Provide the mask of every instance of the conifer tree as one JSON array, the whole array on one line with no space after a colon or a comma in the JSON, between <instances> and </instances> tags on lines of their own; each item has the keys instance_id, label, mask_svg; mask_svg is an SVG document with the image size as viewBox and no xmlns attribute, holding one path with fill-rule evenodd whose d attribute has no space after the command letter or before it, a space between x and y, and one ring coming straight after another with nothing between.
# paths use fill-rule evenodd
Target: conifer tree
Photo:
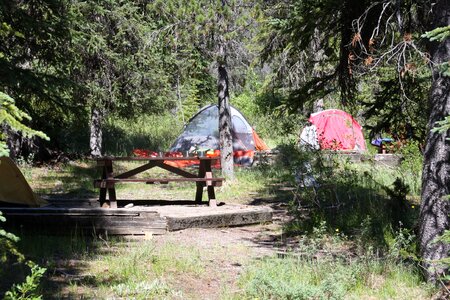
<instances>
[{"instance_id":1,"label":"conifer tree","mask_svg":"<svg viewBox=\"0 0 450 300\"><path fill-rule=\"evenodd\" d=\"M19 109L15 104L14 100L3 92L0 92L0 129L7 125L10 128L15 131L20 131L25 137L37 136L42 138L48 140L48 138L43 132L34 130L30 128L23 124L23 121L31 119L29 115ZM6 143L7 138L4 133L0 132L0 156L9 156L9 150Z\"/></svg>"}]
</instances>

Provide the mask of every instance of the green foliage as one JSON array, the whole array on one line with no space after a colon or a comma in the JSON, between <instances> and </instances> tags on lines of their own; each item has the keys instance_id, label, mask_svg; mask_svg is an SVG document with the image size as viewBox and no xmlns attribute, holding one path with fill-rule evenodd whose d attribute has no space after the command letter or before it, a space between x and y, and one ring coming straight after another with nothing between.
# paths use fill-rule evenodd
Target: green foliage
<instances>
[{"instance_id":1,"label":"green foliage","mask_svg":"<svg viewBox=\"0 0 450 300\"><path fill-rule=\"evenodd\" d=\"M61 88L66 84L61 76L64 72L67 56L65 51L69 37L67 14L67 0L31 0L27 2L12 0L0 2L0 36L2 40L0 47L0 88L18 100L22 104L35 96L42 101L62 104Z\"/></svg>"},{"instance_id":2,"label":"green foliage","mask_svg":"<svg viewBox=\"0 0 450 300\"><path fill-rule=\"evenodd\" d=\"M26 277L25 282L18 284L14 284L10 291L7 291L5 294L4 300L40 300L44 298L36 292L39 286L40 281L46 271L46 268L43 268L31 262L27 263L31 270L31 274Z\"/></svg>"},{"instance_id":3,"label":"green foliage","mask_svg":"<svg viewBox=\"0 0 450 300\"><path fill-rule=\"evenodd\" d=\"M438 68L440 73L444 76L450 77L450 66L449 62L444 62L440 64L439 63Z\"/></svg>"},{"instance_id":4,"label":"green foliage","mask_svg":"<svg viewBox=\"0 0 450 300\"><path fill-rule=\"evenodd\" d=\"M416 196L420 195L421 187L421 180L417 180L422 177L423 160L423 156L421 151L419 142L408 142L407 144L403 145L400 150L400 154L402 155L402 158L399 171L404 181L409 187L412 195Z\"/></svg>"},{"instance_id":5,"label":"green foliage","mask_svg":"<svg viewBox=\"0 0 450 300\"><path fill-rule=\"evenodd\" d=\"M156 20L152 20L141 5L137 3L109 0L100 3L76 1L70 5L71 31L73 38L73 47L69 50L74 59L74 63L69 76L82 86L81 93L76 95L80 102L109 111L113 110L125 117L144 112L158 112L162 109L172 108L174 103L168 75L164 69L165 59L158 51L159 43L150 44L149 38L155 28Z\"/></svg>"},{"instance_id":6,"label":"green foliage","mask_svg":"<svg viewBox=\"0 0 450 300\"><path fill-rule=\"evenodd\" d=\"M268 88L264 86L263 78L252 67L247 73L245 86L242 88L242 92L239 94L232 95L231 100L232 105L236 107L247 119L251 125L261 137L271 147L297 139L297 135L305 121L304 115L298 114L290 114L290 111L283 106L284 99L281 94L271 92Z\"/></svg>"},{"instance_id":7,"label":"green foliage","mask_svg":"<svg viewBox=\"0 0 450 300\"><path fill-rule=\"evenodd\" d=\"M171 82L179 91L178 98L182 106L177 108L184 116L185 121L194 112L203 105L216 101L216 89L215 68L218 62L223 60L225 55L231 78L232 92L236 92L246 79L247 68L250 63L251 51L246 47L252 28L251 9L244 5L240 5L238 1L228 1L225 6L223 1L182 1L180 6L180 1L155 1L147 5L148 12L154 20L158 20L155 30L155 35L161 46L162 55L165 55L165 69L173 75ZM224 54L219 48L223 48Z\"/></svg>"},{"instance_id":8,"label":"green foliage","mask_svg":"<svg viewBox=\"0 0 450 300\"><path fill-rule=\"evenodd\" d=\"M360 2L328 0L316 2L308 1L294 1L272 2L266 3L261 23L261 32L258 36L258 40L262 45L261 60L272 62L276 71L273 77L275 90L282 91L289 95L285 104L294 110L303 108L304 104L324 97L340 87L340 96L344 104L351 102L355 86L351 71L353 63L349 56L355 51L348 46L353 34L351 30L353 20L361 16L373 1L358 1Z\"/></svg>"},{"instance_id":9,"label":"green foliage","mask_svg":"<svg viewBox=\"0 0 450 300\"><path fill-rule=\"evenodd\" d=\"M445 120L438 121L436 125L438 125L431 130L434 132L444 133L450 129L450 116L448 116L443 119Z\"/></svg>"},{"instance_id":10,"label":"green foliage","mask_svg":"<svg viewBox=\"0 0 450 300\"><path fill-rule=\"evenodd\" d=\"M4 93L0 91L0 127L4 124L16 131L20 131L25 137L38 136L44 139L49 140L49 139L43 132L34 130L30 128L22 123L26 120L31 120L31 117L27 114L19 109L15 104L15 100L10 97ZM0 156L6 156L10 153L4 141L2 141L4 137L0 131Z\"/></svg>"},{"instance_id":11,"label":"green foliage","mask_svg":"<svg viewBox=\"0 0 450 300\"><path fill-rule=\"evenodd\" d=\"M423 38L429 39L432 43L433 41L438 42L442 42L446 40L450 35L450 26L447 26L443 27L439 27L427 32L422 35L422 39ZM440 73L444 76L450 77L450 65L448 61L440 63L437 67Z\"/></svg>"},{"instance_id":12,"label":"green foliage","mask_svg":"<svg viewBox=\"0 0 450 300\"><path fill-rule=\"evenodd\" d=\"M63 126L64 117L73 111L76 102L69 96L75 85L67 80L68 69L71 68L69 60L70 55L67 49L70 40L69 23L67 10L68 0L35 0L25 1L12 0L0 2L0 36L2 41L0 45L0 90L14 98L17 106L34 119L28 123L31 128L39 128L46 132L53 138L52 132L47 129Z\"/></svg>"},{"instance_id":13,"label":"green foliage","mask_svg":"<svg viewBox=\"0 0 450 300\"><path fill-rule=\"evenodd\" d=\"M440 27L433 30L427 32L422 35L423 38L426 38L430 40L431 41L436 41L441 42L450 37L450 26L445 26L447 27Z\"/></svg>"},{"instance_id":14,"label":"green foliage","mask_svg":"<svg viewBox=\"0 0 450 300\"><path fill-rule=\"evenodd\" d=\"M408 229L400 227L398 230L393 232L390 238L387 233L386 238L388 243L389 249L387 256L391 259L398 261L402 261L411 260L418 262L419 260L417 256L418 251L417 246L417 238L414 234L411 229Z\"/></svg>"},{"instance_id":15,"label":"green foliage","mask_svg":"<svg viewBox=\"0 0 450 300\"><path fill-rule=\"evenodd\" d=\"M22 261L24 260L24 256L17 250L16 245L15 243L19 241L19 238L15 235L6 231L1 227L0 228L0 263L3 264L7 262L10 258L11 254L12 255L18 259L16 260ZM5 222L6 220L1 211L0 212L0 222ZM0 274L2 274L1 270Z\"/></svg>"},{"instance_id":16,"label":"green foliage","mask_svg":"<svg viewBox=\"0 0 450 300\"><path fill-rule=\"evenodd\" d=\"M369 131L371 138L377 134L388 133L397 141L401 141L402 143L416 141L422 144L425 140L426 134L426 129L429 113L428 102L423 100L428 94L431 86L429 69L415 70L413 74L409 74L401 76L394 70L387 68L380 68L375 76L369 76L363 84L368 86L370 90L364 96L360 95L357 99L358 103L362 106L363 114L365 121L364 127Z\"/></svg>"},{"instance_id":17,"label":"green foliage","mask_svg":"<svg viewBox=\"0 0 450 300\"><path fill-rule=\"evenodd\" d=\"M39 300L43 298L38 293L38 288L42 277L46 271L46 269L41 267L30 261L26 261L24 264L30 268L30 275L27 275L24 282L18 284L14 284L9 291L6 292L3 299L8 300ZM1 277L13 275L5 273L4 267L11 264L11 256L15 257L19 263L24 263L25 257L22 253L18 251L16 244L19 240L17 236L11 233L7 232L0 226L0 266L2 266L0 273ZM6 220L1 211L0 212L0 222L5 222Z\"/></svg>"},{"instance_id":18,"label":"green foliage","mask_svg":"<svg viewBox=\"0 0 450 300\"><path fill-rule=\"evenodd\" d=\"M421 178L414 174L404 174L399 170L393 170L368 164L352 164L345 161L345 157L332 152L304 153L292 147L281 148L280 162L284 168L288 168L296 178L285 178L281 180L291 180L298 187L291 202L291 212L295 217L294 221L286 225L286 230L294 234L310 233L324 221L330 233L337 229L341 232L354 236L361 240L366 246L371 245L382 251L388 251L390 235L399 228L411 229L415 226L418 215L418 210L410 199L410 186L405 182L411 182L417 185Z\"/></svg>"}]
</instances>

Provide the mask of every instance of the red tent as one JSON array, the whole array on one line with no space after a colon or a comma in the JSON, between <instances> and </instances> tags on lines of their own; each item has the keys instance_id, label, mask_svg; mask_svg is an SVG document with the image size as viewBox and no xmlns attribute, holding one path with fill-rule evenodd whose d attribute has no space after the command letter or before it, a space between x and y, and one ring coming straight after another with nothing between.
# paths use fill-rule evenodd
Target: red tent
<instances>
[{"instance_id":1,"label":"red tent","mask_svg":"<svg viewBox=\"0 0 450 300\"><path fill-rule=\"evenodd\" d=\"M327 110L312 114L309 119L309 122L316 126L317 132L317 138L321 149L344 150L350 150L365 151L367 148L362 132L362 128L356 120L349 114L341 110L333 109Z\"/></svg>"}]
</instances>

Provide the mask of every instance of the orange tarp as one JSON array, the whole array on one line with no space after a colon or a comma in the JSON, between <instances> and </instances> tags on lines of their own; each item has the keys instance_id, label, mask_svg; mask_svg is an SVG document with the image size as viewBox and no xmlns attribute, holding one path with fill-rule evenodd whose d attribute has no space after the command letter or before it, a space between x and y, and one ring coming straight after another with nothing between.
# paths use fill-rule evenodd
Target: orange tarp
<instances>
[{"instance_id":1,"label":"orange tarp","mask_svg":"<svg viewBox=\"0 0 450 300\"><path fill-rule=\"evenodd\" d=\"M267 145L258 135L255 130L252 130L253 138L255 143L255 147L257 151L270 150L270 149Z\"/></svg>"}]
</instances>

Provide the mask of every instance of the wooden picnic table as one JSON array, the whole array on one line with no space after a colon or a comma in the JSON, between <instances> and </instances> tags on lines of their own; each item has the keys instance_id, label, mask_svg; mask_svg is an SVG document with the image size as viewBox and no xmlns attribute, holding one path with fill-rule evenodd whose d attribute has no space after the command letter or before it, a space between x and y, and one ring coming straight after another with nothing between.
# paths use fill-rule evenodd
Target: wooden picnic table
<instances>
[{"instance_id":1,"label":"wooden picnic table","mask_svg":"<svg viewBox=\"0 0 450 300\"><path fill-rule=\"evenodd\" d=\"M221 158L217 157L162 157L105 157L97 158L97 167L102 168L102 178L94 181L94 186L101 189L99 199L101 207L117 208L117 202L115 186L118 183L135 183L140 182L149 184L158 183L165 184L169 182L196 182L196 190L195 203L202 204L203 187L207 186L208 202L210 206L215 206L216 204L214 187L222 184L225 178L214 178L212 172L211 166L213 161ZM167 178L164 177L136 179L131 177L155 167L159 167L179 176ZM120 174L115 175L113 169L113 163L121 161L136 161L144 163L140 166ZM185 170L179 167L174 166L169 162L183 161L187 160L192 161L199 165L197 174ZM108 202L106 199L106 194L108 194Z\"/></svg>"}]
</instances>

